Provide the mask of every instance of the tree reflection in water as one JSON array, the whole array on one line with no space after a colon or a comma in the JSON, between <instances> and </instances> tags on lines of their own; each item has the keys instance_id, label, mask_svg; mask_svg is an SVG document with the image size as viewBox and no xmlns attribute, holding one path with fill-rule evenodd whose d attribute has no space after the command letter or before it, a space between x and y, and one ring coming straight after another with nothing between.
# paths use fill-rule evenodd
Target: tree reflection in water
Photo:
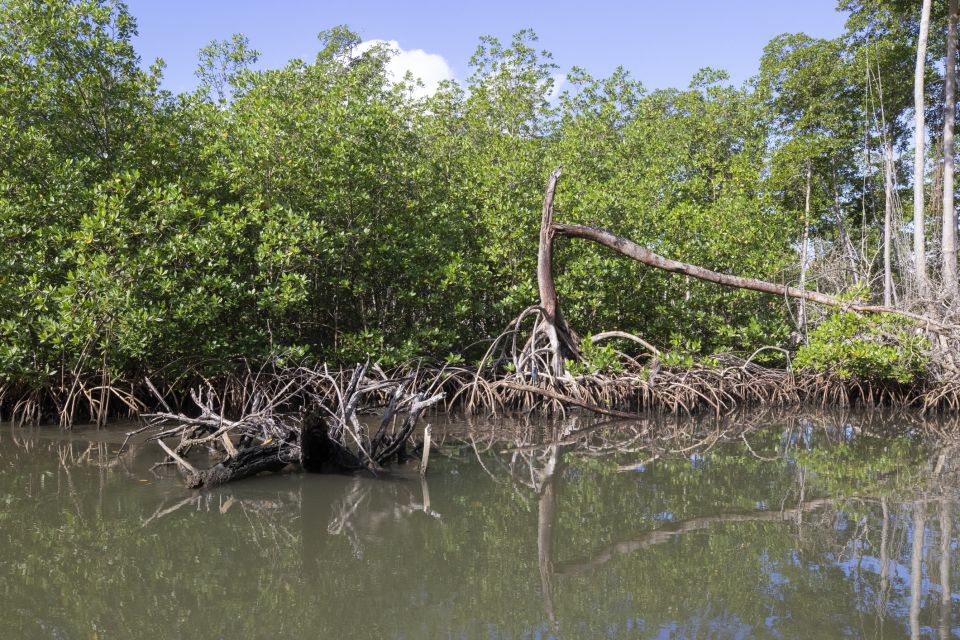
<instances>
[{"instance_id":1,"label":"tree reflection in water","mask_svg":"<svg viewBox=\"0 0 960 640\"><path fill-rule=\"evenodd\" d=\"M172 477L151 475L152 452L135 448L117 459L111 432L69 434L5 429L0 432L0 595L4 600L0 621L13 637L118 638L164 635L179 637L449 637L791 637L946 638L957 635L956 553L958 464L950 445L907 436L916 419L804 414L755 418L734 426L703 420L697 427L662 417L631 425L572 420L560 422L451 423L444 432L445 455L435 456L425 480L411 466L384 477L290 475L246 481L206 493L186 493ZM673 442L651 437L657 431L677 434Z\"/></svg>"}]
</instances>

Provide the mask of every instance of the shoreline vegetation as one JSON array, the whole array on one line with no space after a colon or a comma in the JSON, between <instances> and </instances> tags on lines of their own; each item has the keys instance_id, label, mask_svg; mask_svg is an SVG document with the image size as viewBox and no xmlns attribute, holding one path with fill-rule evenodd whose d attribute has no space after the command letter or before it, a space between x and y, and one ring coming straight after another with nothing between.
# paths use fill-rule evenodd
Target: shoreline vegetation
<instances>
[{"instance_id":1,"label":"shoreline vegetation","mask_svg":"<svg viewBox=\"0 0 960 640\"><path fill-rule=\"evenodd\" d=\"M474 369L457 364L463 358L449 358L445 365L400 366L387 374L379 364L369 364L330 372L329 365L284 366L278 358L262 363L256 375L250 362L244 362L245 375L232 374L214 382L205 371L211 366L169 367L174 376L162 394L149 378L116 386L76 378L58 389L18 396L2 386L0 400L16 398L8 410L14 423L40 422L54 410L61 427L71 427L78 414L101 426L111 416L111 404L131 417L143 415L159 424L178 419L184 429L222 428L227 418L211 403L241 398L240 421L264 409L290 408L294 397L301 414L322 410L334 417L329 401L334 395L339 406L335 421L359 429L355 414L370 407L363 397L373 391L381 401L384 389L395 389L397 397L372 405L385 409L380 438L400 405L414 406L397 446L411 434L423 410L447 398L444 409L477 414L534 413L561 415L576 409L614 418L631 419L646 411L677 413L711 412L719 416L750 405L916 408L923 412L960 411L960 374L948 366L930 385L928 354L937 343L940 355L948 357L957 348L960 327L936 318L887 306L867 305L758 280L719 273L663 257L601 229L553 223L553 205L560 169L551 173L544 199L537 267L540 303L526 309L496 338ZM795 355L811 364L795 371L790 351L775 345L761 346L746 358L724 351L705 358L689 352L663 352L642 338L616 329L582 339L561 314L553 273L553 242L556 234L593 240L648 265L736 288L744 288L841 309L838 315L857 328L844 342L882 349L878 354L866 353L866 367L886 365L888 376L859 375L843 357L823 368L802 346ZM344 468L374 468L380 464L352 434L359 448L339 463ZM764 367L755 361L764 351L773 351L787 359L786 367ZM181 407L188 396L201 416L193 419L170 408L169 400ZM877 315L901 332L897 335L889 328L871 336L869 317ZM640 346L644 353L632 355L600 344L609 340ZM300 440L300 415L294 433L275 433L276 440ZM408 387L416 389L424 383L429 392L404 396ZM171 452L172 459L194 475L198 472ZM319 393L317 378L333 386ZM263 387L261 373L274 383ZM533 320L527 335L523 327L526 320ZM146 413L159 404L164 412ZM227 442L226 454L237 455ZM161 430L167 436L176 435L175 430ZM341 454L350 447L342 440Z\"/></svg>"},{"instance_id":2,"label":"shoreline vegetation","mask_svg":"<svg viewBox=\"0 0 960 640\"><path fill-rule=\"evenodd\" d=\"M146 69L133 46L137 23L123 3L110 0L9 0L0 4L0 331L0 421L104 424L115 416L137 416L193 487L209 486L287 464L372 470L431 448L415 441L425 411L444 410L476 414L585 412L625 420L645 412L726 414L747 406L895 407L947 413L960 411L960 316L953 175L957 14L877 0L841 0L848 30L832 41L785 33L767 44L757 76L736 87L721 70L703 69L685 89L648 91L623 68L602 79L574 67L557 92L557 68L529 29L508 41L481 37L466 82L446 81L431 95L419 96L414 78L391 81L389 47L367 47L345 26L320 32L317 57L274 69L257 68L258 54L244 36L212 42L199 53L196 90L174 94L162 88L162 60ZM204 471L185 458L189 450L213 451L221 461ZM372 432L357 416L372 409L385 413Z\"/></svg>"}]
</instances>

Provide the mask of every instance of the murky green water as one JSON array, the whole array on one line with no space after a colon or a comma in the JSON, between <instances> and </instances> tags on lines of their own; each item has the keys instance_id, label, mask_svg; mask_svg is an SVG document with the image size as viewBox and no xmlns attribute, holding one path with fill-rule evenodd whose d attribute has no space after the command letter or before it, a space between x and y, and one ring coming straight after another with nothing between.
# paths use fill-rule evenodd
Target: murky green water
<instances>
[{"instance_id":1,"label":"murky green water","mask_svg":"<svg viewBox=\"0 0 960 640\"><path fill-rule=\"evenodd\" d=\"M471 445L448 457L434 454L425 482L411 465L387 478L296 475L257 478L199 495L182 489L174 476L153 476L154 448L135 447L119 459L114 454L122 437L116 431L63 434L52 428L26 430L0 426L0 637L23 638L894 638L960 637L958 450L904 436L878 438L853 417L793 415L765 420L766 428L732 443L697 448L641 464L652 452L608 454L610 449L633 449L636 442L603 430L564 446L534 446L557 437L554 430L541 428L520 448L496 445L478 461Z\"/></svg>"}]
</instances>

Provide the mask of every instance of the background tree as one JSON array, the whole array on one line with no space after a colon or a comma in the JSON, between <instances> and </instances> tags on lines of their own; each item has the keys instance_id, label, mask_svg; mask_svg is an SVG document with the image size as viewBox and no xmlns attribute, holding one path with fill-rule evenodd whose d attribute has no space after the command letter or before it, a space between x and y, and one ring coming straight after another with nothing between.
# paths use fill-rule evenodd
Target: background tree
<instances>
[{"instance_id":1,"label":"background tree","mask_svg":"<svg viewBox=\"0 0 960 640\"><path fill-rule=\"evenodd\" d=\"M832 253L824 243L819 251L824 257L835 254L840 270L838 281L843 286L851 286L862 280L860 261L847 229L842 198L851 190L839 181L855 172L857 136L862 127L861 111L848 81L852 71L842 41L815 40L803 34L779 36L767 45L762 59L758 88L767 101L771 114L771 185L779 194L781 208L796 212L801 220L799 284L806 289L807 274L815 250L811 242L812 237L837 248ZM801 302L798 317L801 332L806 330L806 309ZM821 264L826 270L834 266L821 259Z\"/></svg>"},{"instance_id":2,"label":"background tree","mask_svg":"<svg viewBox=\"0 0 960 640\"><path fill-rule=\"evenodd\" d=\"M930 22L931 0L923 0L916 51L916 67L914 77L914 154L913 210L914 236L914 264L917 287L921 296L928 295L927 270L927 261L925 243L924 187L925 183L925 104L924 85L927 50L927 42Z\"/></svg>"},{"instance_id":3,"label":"background tree","mask_svg":"<svg viewBox=\"0 0 960 640\"><path fill-rule=\"evenodd\" d=\"M943 142L944 175L943 179L942 262L942 278L945 290L950 297L956 299L958 295L957 252L957 215L954 202L955 188L954 178L955 166L955 151L954 138L956 114L957 54L957 24L960 12L957 0L948 0L947 33L947 43L944 69L945 85Z\"/></svg>"}]
</instances>

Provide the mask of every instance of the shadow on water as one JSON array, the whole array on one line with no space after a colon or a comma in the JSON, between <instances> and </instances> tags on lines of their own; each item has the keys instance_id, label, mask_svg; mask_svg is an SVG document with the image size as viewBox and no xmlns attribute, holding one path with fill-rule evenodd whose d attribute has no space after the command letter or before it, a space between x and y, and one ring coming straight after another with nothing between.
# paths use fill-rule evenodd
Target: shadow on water
<instances>
[{"instance_id":1,"label":"shadow on water","mask_svg":"<svg viewBox=\"0 0 960 640\"><path fill-rule=\"evenodd\" d=\"M957 531L960 467L957 443L935 435L955 427L923 422L916 415L750 414L723 421L653 418L628 424L571 419L565 421L433 422L445 446L423 479L410 464L382 477L286 474L247 480L206 492L187 492L171 474L150 471L157 458L154 449L135 446L116 457L122 433L111 431L65 433L0 427L0 626L18 638L244 637L467 638L948 638L960 635L960 585Z\"/></svg>"}]
</instances>

